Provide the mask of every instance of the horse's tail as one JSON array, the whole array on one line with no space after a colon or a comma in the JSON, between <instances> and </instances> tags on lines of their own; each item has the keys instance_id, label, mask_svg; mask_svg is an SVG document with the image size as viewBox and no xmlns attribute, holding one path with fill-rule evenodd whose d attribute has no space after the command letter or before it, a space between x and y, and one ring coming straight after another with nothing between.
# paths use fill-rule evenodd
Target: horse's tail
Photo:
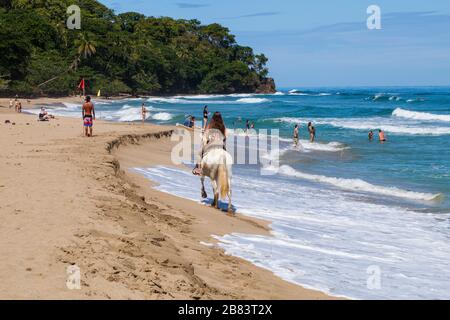
<instances>
[{"instance_id":1,"label":"horse's tail","mask_svg":"<svg viewBox=\"0 0 450 320\"><path fill-rule=\"evenodd\" d=\"M229 185L228 172L227 167L225 163L223 163L219 165L218 170L218 184L220 192L220 198L224 200L227 196L229 192L230 187Z\"/></svg>"}]
</instances>

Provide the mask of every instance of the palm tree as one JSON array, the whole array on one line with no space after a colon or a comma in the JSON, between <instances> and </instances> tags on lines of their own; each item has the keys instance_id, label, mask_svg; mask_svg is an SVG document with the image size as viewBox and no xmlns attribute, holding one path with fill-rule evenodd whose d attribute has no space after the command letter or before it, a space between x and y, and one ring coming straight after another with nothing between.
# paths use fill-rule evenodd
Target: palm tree
<instances>
[{"instance_id":1,"label":"palm tree","mask_svg":"<svg viewBox=\"0 0 450 320\"><path fill-rule=\"evenodd\" d=\"M78 46L78 51L79 57L83 56L85 59L95 54L96 52L96 43L88 38L86 34L82 33L80 37L76 42Z\"/></svg>"},{"instance_id":2,"label":"palm tree","mask_svg":"<svg viewBox=\"0 0 450 320\"><path fill-rule=\"evenodd\" d=\"M78 46L78 54L74 61L72 63L70 67L70 69L75 70L77 69L78 65L82 58L86 59L96 53L96 44L94 41L90 40L87 34L81 33L79 37L80 38L75 41L75 45Z\"/></svg>"},{"instance_id":3,"label":"palm tree","mask_svg":"<svg viewBox=\"0 0 450 320\"><path fill-rule=\"evenodd\" d=\"M86 59L96 53L96 43L89 39L88 35L81 33L79 39L75 40L75 45L78 46L77 55L76 57L69 67L69 69L61 74L57 75L54 77L38 85L40 87L59 78L63 74L70 71L77 70L78 65L82 58Z\"/></svg>"}]
</instances>

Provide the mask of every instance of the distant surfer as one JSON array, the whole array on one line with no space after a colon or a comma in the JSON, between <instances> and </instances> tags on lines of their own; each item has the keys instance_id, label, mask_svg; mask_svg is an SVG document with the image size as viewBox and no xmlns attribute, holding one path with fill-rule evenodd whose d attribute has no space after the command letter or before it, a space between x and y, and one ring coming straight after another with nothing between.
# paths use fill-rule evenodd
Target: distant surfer
<instances>
[{"instance_id":1,"label":"distant surfer","mask_svg":"<svg viewBox=\"0 0 450 320\"><path fill-rule=\"evenodd\" d=\"M382 142L386 142L387 140L384 132L380 129L379 132L379 141Z\"/></svg>"}]
</instances>

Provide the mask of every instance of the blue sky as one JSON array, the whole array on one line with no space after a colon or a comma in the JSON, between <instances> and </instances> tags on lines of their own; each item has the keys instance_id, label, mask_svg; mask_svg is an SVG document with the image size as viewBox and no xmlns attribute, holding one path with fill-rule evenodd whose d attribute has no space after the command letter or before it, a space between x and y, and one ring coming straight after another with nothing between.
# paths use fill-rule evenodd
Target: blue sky
<instances>
[{"instance_id":1,"label":"blue sky","mask_svg":"<svg viewBox=\"0 0 450 320\"><path fill-rule=\"evenodd\" d=\"M208 0L101 0L101 2L118 12L135 11L151 16L167 16L186 19L196 18L206 24L217 22L229 28L237 37L239 44L251 46L258 52L265 53L270 60L269 68L279 87L316 86L404 86L450 85L450 0L424 0L337 0L230 0L226 1ZM368 30L366 26L367 7L372 4L378 5L382 11L382 30Z\"/></svg>"}]
</instances>

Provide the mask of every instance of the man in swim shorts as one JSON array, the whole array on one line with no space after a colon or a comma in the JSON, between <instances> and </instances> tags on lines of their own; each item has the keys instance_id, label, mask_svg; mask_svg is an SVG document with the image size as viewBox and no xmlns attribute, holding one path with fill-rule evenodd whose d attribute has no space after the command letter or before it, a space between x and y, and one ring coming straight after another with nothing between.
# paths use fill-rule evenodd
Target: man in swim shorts
<instances>
[{"instance_id":1,"label":"man in swim shorts","mask_svg":"<svg viewBox=\"0 0 450 320\"><path fill-rule=\"evenodd\" d=\"M93 126L93 122L95 119L95 111L93 103L91 102L91 98L92 97L88 96L85 98L85 102L82 107L82 115L84 124L85 132L85 136L90 137L92 137Z\"/></svg>"}]
</instances>

